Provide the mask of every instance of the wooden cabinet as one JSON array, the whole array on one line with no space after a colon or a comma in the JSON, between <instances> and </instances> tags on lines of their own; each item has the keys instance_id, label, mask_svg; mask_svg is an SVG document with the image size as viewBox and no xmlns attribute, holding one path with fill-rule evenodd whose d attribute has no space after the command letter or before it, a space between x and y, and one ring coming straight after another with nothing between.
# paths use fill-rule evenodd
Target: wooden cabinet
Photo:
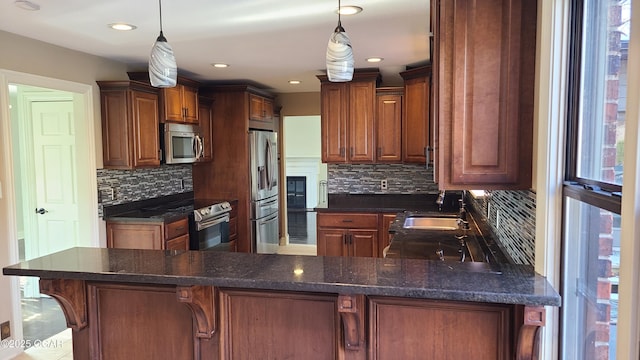
<instances>
[{"instance_id":1,"label":"wooden cabinet","mask_svg":"<svg viewBox=\"0 0 640 360\"><path fill-rule=\"evenodd\" d=\"M272 99L254 94L249 94L249 114L250 126L251 128L273 130L274 122L274 107Z\"/></svg>"},{"instance_id":2,"label":"wooden cabinet","mask_svg":"<svg viewBox=\"0 0 640 360\"><path fill-rule=\"evenodd\" d=\"M216 146L210 162L199 164L193 168L194 197L202 199L237 199L237 235L235 246L238 252L251 252L250 194L250 181L249 164L250 160L248 132L250 128L249 99L251 94L258 95L272 100L273 96L266 92L248 85L219 85L221 86L201 87L200 96L216 99L213 108L212 137L213 145L225 144L229 146ZM277 141L282 141L280 136Z\"/></svg>"},{"instance_id":3,"label":"wooden cabinet","mask_svg":"<svg viewBox=\"0 0 640 360\"><path fill-rule=\"evenodd\" d=\"M376 87L380 78L379 71L367 71L365 72L355 72L352 82L336 83L329 82L326 75L317 75L321 82L321 133L322 161L326 163L371 163L375 161L376 137L374 117L375 117Z\"/></svg>"},{"instance_id":4,"label":"wooden cabinet","mask_svg":"<svg viewBox=\"0 0 640 360\"><path fill-rule=\"evenodd\" d=\"M146 85L146 84L134 81L98 81L100 90L102 125L103 155L103 166L108 169L129 169L151 167L158 167L160 163L159 151L160 151L159 139L158 90Z\"/></svg>"},{"instance_id":5,"label":"wooden cabinet","mask_svg":"<svg viewBox=\"0 0 640 360\"><path fill-rule=\"evenodd\" d=\"M159 222L152 222L112 221L107 221L106 225L107 235L107 247L112 248L144 249L185 250L189 250L188 219L184 218L167 224Z\"/></svg>"},{"instance_id":6,"label":"wooden cabinet","mask_svg":"<svg viewBox=\"0 0 640 360\"><path fill-rule=\"evenodd\" d=\"M161 91L162 112L161 113L163 121L183 123L199 124L198 101L198 89L197 85L189 85L179 82L174 88L162 88ZM183 82L187 82L185 79L179 79Z\"/></svg>"},{"instance_id":7,"label":"wooden cabinet","mask_svg":"<svg viewBox=\"0 0 640 360\"><path fill-rule=\"evenodd\" d=\"M387 214L380 214L380 232L379 236L378 257L383 258L385 254L385 248L390 245L393 235L389 233L389 229L391 225L395 219L397 214L393 213Z\"/></svg>"},{"instance_id":8,"label":"wooden cabinet","mask_svg":"<svg viewBox=\"0 0 640 360\"><path fill-rule=\"evenodd\" d=\"M403 107L403 88L378 88L376 99L376 111L375 124L377 148L375 161L379 163L385 162L398 163L402 160L402 149L401 145L402 135L401 126Z\"/></svg>"},{"instance_id":9,"label":"wooden cabinet","mask_svg":"<svg viewBox=\"0 0 640 360\"><path fill-rule=\"evenodd\" d=\"M371 341L370 347L372 351L370 359L476 359L480 360L513 359L516 328L513 322L516 317L513 305L456 302L452 301L369 297L369 313ZM464 341L454 341L460 334L464 334ZM408 343L407 338L420 334Z\"/></svg>"},{"instance_id":10,"label":"wooden cabinet","mask_svg":"<svg viewBox=\"0 0 640 360\"><path fill-rule=\"evenodd\" d=\"M535 1L517 0L496 0L479 2L451 1L433 2L434 36L434 69L438 88L435 97L439 127L438 181L440 189L529 189L532 182L533 104L534 96L536 33L537 10Z\"/></svg>"},{"instance_id":11,"label":"wooden cabinet","mask_svg":"<svg viewBox=\"0 0 640 360\"><path fill-rule=\"evenodd\" d=\"M177 76L177 86L170 88L163 88L159 89L160 95L160 121L195 124L199 125L199 91L200 83L194 80L180 76ZM150 84L148 72L128 72L128 77L132 80L141 81Z\"/></svg>"},{"instance_id":12,"label":"wooden cabinet","mask_svg":"<svg viewBox=\"0 0 640 360\"><path fill-rule=\"evenodd\" d=\"M431 164L431 157L433 148L431 131L430 110L430 87L431 65L405 71L400 73L404 80L404 104L402 122L402 161L406 163L415 163L426 164L428 157Z\"/></svg>"},{"instance_id":13,"label":"wooden cabinet","mask_svg":"<svg viewBox=\"0 0 640 360\"><path fill-rule=\"evenodd\" d=\"M212 129L214 100L210 98L200 97L198 102L199 120L203 143L204 146L203 157L199 162L208 162L213 160L213 144L212 137L213 139Z\"/></svg>"},{"instance_id":14,"label":"wooden cabinet","mask_svg":"<svg viewBox=\"0 0 640 360\"><path fill-rule=\"evenodd\" d=\"M336 213L319 213L317 216L318 225L317 234L317 255L322 256L347 256L376 257L378 254L378 214Z\"/></svg>"},{"instance_id":15,"label":"wooden cabinet","mask_svg":"<svg viewBox=\"0 0 640 360\"><path fill-rule=\"evenodd\" d=\"M236 252L238 251L237 247L238 231L238 201L232 201L230 202L232 209L230 213L229 230L229 251Z\"/></svg>"}]
</instances>

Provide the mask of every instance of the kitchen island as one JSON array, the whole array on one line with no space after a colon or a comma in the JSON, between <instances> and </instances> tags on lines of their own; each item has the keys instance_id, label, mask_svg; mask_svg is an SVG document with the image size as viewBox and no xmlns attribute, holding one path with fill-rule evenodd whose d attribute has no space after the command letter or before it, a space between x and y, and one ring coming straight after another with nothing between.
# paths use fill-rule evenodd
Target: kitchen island
<instances>
[{"instance_id":1,"label":"kitchen island","mask_svg":"<svg viewBox=\"0 0 640 360\"><path fill-rule=\"evenodd\" d=\"M2 274L40 277L40 290L58 300L73 331L74 359L426 359L530 359L536 357L540 327L544 325L545 306L560 306L560 297L547 281L528 266L504 264L348 257L315 257L235 253L89 248L74 248L4 268Z\"/></svg>"}]
</instances>

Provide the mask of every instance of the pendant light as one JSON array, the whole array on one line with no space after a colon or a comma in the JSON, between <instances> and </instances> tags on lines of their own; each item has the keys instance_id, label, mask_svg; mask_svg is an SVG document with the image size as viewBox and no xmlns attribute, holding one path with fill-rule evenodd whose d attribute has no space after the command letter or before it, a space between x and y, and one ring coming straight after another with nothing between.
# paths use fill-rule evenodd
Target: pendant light
<instances>
[{"instance_id":1,"label":"pendant light","mask_svg":"<svg viewBox=\"0 0 640 360\"><path fill-rule=\"evenodd\" d=\"M341 24L340 11L340 0L338 0L338 24L330 38L328 43L326 55L326 64L328 80L332 82L347 82L352 80L354 68L354 58L350 40Z\"/></svg>"},{"instance_id":2,"label":"pendant light","mask_svg":"<svg viewBox=\"0 0 640 360\"><path fill-rule=\"evenodd\" d=\"M151 51L148 68L151 85L155 87L162 88L175 87L177 79L177 64L172 49L163 34L162 27L162 17L161 0L159 0L160 20L160 33Z\"/></svg>"}]
</instances>

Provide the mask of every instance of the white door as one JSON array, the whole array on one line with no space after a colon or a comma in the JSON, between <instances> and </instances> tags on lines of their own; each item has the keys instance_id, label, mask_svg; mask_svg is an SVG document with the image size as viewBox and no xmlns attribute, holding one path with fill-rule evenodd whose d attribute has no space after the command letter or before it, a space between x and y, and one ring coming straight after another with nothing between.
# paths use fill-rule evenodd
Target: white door
<instances>
[{"instance_id":1,"label":"white door","mask_svg":"<svg viewBox=\"0 0 640 360\"><path fill-rule=\"evenodd\" d=\"M69 248L78 245L78 225L79 213L78 209L76 155L76 138L73 96L68 93L26 87L18 92L19 125L18 130L20 146L19 163L20 170L21 193L18 197L21 201L24 241L24 258L27 260ZM39 297L38 281L34 278L23 279L25 297Z\"/></svg>"},{"instance_id":2,"label":"white door","mask_svg":"<svg viewBox=\"0 0 640 360\"><path fill-rule=\"evenodd\" d=\"M75 157L76 143L73 116L73 101L40 102L36 101L31 103L31 120L33 131L34 167L36 198L35 206L33 210L36 218L38 233L37 238L33 242L32 251L37 252L36 256L40 256L72 247L77 244L78 232L78 206L77 202Z\"/></svg>"}]
</instances>

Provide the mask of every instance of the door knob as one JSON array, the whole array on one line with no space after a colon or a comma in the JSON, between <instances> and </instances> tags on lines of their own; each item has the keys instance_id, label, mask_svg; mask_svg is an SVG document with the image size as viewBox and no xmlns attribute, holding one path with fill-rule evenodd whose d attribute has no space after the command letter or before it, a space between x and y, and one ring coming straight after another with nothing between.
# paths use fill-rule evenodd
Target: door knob
<instances>
[{"instance_id":1,"label":"door knob","mask_svg":"<svg viewBox=\"0 0 640 360\"><path fill-rule=\"evenodd\" d=\"M35 212L38 214L44 214L48 212L48 211L43 208L39 208L39 209L36 208Z\"/></svg>"}]
</instances>

